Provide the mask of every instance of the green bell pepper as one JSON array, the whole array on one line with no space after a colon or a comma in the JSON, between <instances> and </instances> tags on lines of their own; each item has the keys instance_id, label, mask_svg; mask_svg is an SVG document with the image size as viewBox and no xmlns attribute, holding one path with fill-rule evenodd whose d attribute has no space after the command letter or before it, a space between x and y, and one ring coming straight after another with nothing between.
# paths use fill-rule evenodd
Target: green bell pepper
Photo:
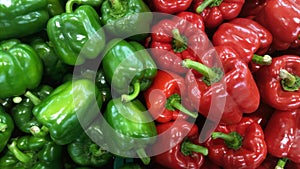
<instances>
[{"instance_id":1,"label":"green bell pepper","mask_svg":"<svg viewBox=\"0 0 300 169\"><path fill-rule=\"evenodd\" d=\"M24 136L12 139L12 142L7 146L8 150L0 159L0 168L3 169L13 169L11 168L18 169L61 169L63 168L62 159L61 161L63 151L62 146L55 144L46 134L42 137L30 136L26 135Z\"/></svg>"},{"instance_id":2,"label":"green bell pepper","mask_svg":"<svg viewBox=\"0 0 300 169\"><path fill-rule=\"evenodd\" d=\"M72 3L66 3L66 12L59 15L54 16L48 21L47 28L47 32L49 39L53 45L54 49L62 61L67 64L72 65L79 65L84 63L86 59L92 59L97 57L101 52L104 48L105 44L105 34L101 26L100 20L99 16L93 7L89 5L82 5L78 7L74 12L72 9Z\"/></svg>"},{"instance_id":3,"label":"green bell pepper","mask_svg":"<svg viewBox=\"0 0 300 169\"><path fill-rule=\"evenodd\" d=\"M9 140L14 130L14 123L12 117L7 113L6 113L2 107L1 105L0 108L0 152L2 152Z\"/></svg>"},{"instance_id":4,"label":"green bell pepper","mask_svg":"<svg viewBox=\"0 0 300 169\"><path fill-rule=\"evenodd\" d=\"M107 128L103 127L106 134L104 138L110 145L111 152L112 152L118 155L123 154L127 152L136 153L143 163L147 165L150 161L150 157L147 156L145 149L148 145L155 143L157 133L154 122L151 115L147 111L144 105L140 101L136 99L126 103L122 102L120 98L110 100L108 104L103 115L104 118L114 131L115 132L107 132L108 130Z\"/></svg>"},{"instance_id":5,"label":"green bell pepper","mask_svg":"<svg viewBox=\"0 0 300 169\"><path fill-rule=\"evenodd\" d=\"M49 129L50 136L57 144L61 145L65 145L70 143L76 139L79 134L83 133L83 129L89 125L95 118L97 116L102 105L102 98L101 94L93 82L89 80L85 79L75 80L66 82L62 84L53 90L50 95L43 100L37 105L33 109L33 114L36 118L41 124Z\"/></svg>"},{"instance_id":6,"label":"green bell pepper","mask_svg":"<svg viewBox=\"0 0 300 169\"><path fill-rule=\"evenodd\" d=\"M64 8L65 6L65 4L64 0L47 0L48 6L47 4L48 9L48 12L50 15L52 17L56 15L58 15L65 12Z\"/></svg>"},{"instance_id":7,"label":"green bell pepper","mask_svg":"<svg viewBox=\"0 0 300 169\"><path fill-rule=\"evenodd\" d=\"M110 84L113 90L121 95L123 101L128 101L132 100L136 98L140 92L145 90L151 85L153 80L157 73L157 66L148 52L142 45L134 41L129 42L118 38L112 40L108 43L104 53L105 54L102 61L103 69L105 77Z\"/></svg>"},{"instance_id":8,"label":"green bell pepper","mask_svg":"<svg viewBox=\"0 0 300 169\"><path fill-rule=\"evenodd\" d=\"M142 169L144 168L139 165L139 164L132 162L131 163L127 163L118 168L119 169Z\"/></svg>"},{"instance_id":9,"label":"green bell pepper","mask_svg":"<svg viewBox=\"0 0 300 169\"><path fill-rule=\"evenodd\" d=\"M47 0L40 0L36 1L30 0L5 0L0 2L0 40L8 39L13 38L18 38L35 33L41 30L46 26L49 16L47 6Z\"/></svg>"},{"instance_id":10,"label":"green bell pepper","mask_svg":"<svg viewBox=\"0 0 300 169\"><path fill-rule=\"evenodd\" d=\"M21 43L18 39L12 39L10 40L5 40L0 43L0 86L1 90L0 94L0 98L5 98L24 94L27 89L33 89L37 87L40 83L42 76L43 66L41 60L35 51L32 47L26 44Z\"/></svg>"},{"instance_id":11,"label":"green bell pepper","mask_svg":"<svg viewBox=\"0 0 300 169\"><path fill-rule=\"evenodd\" d=\"M67 145L67 150L69 155L74 162L81 166L92 167L100 167L104 166L109 163L113 160L113 155L109 152L105 150L95 143L94 143L85 133L81 135L71 143Z\"/></svg>"},{"instance_id":12,"label":"green bell pepper","mask_svg":"<svg viewBox=\"0 0 300 169\"><path fill-rule=\"evenodd\" d=\"M105 0L102 4L100 11L101 15L101 23L103 24L106 31L117 37L123 38L127 38L127 36L130 36L129 39L139 41L145 39L150 31L152 20L153 16L149 8L143 0ZM147 12L147 14L143 15L144 12Z\"/></svg>"},{"instance_id":13,"label":"green bell pepper","mask_svg":"<svg viewBox=\"0 0 300 169\"><path fill-rule=\"evenodd\" d=\"M37 53L41 59L43 63L44 68L43 75L43 81L45 81L45 83L51 84L55 84L60 83L65 74L71 69L68 65L64 64L59 58L52 47L51 48L51 43L48 43L41 38L38 37L33 40L30 44L32 47Z\"/></svg>"},{"instance_id":14,"label":"green bell pepper","mask_svg":"<svg viewBox=\"0 0 300 169\"><path fill-rule=\"evenodd\" d=\"M25 133L31 133L31 127L35 126L38 127L42 127L41 125L36 119L32 113L33 108L35 104L39 104L40 103L36 103L35 99L31 99L30 96L26 97L27 96L23 97L21 102L15 105L11 110L11 114L13 119L15 123L17 128L21 131ZM51 92L54 89L50 86L46 85L42 85L32 91L32 93L39 97L42 100L46 98Z\"/></svg>"}]
</instances>

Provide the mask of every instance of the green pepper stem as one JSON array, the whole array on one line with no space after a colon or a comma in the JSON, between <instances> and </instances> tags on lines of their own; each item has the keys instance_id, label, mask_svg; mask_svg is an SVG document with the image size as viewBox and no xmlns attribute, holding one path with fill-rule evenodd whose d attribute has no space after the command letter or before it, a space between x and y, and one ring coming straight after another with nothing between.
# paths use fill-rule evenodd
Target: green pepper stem
<instances>
[{"instance_id":1,"label":"green pepper stem","mask_svg":"<svg viewBox=\"0 0 300 169\"><path fill-rule=\"evenodd\" d=\"M286 70L285 69L281 69L279 75L280 78L285 81L285 84L290 87L294 85L296 81L296 80L295 76L290 73Z\"/></svg>"},{"instance_id":2,"label":"green pepper stem","mask_svg":"<svg viewBox=\"0 0 300 169\"><path fill-rule=\"evenodd\" d=\"M254 54L252 58L252 62L253 62L260 65L270 65L272 62L272 57L269 55L259 56L261 55Z\"/></svg>"},{"instance_id":3,"label":"green pepper stem","mask_svg":"<svg viewBox=\"0 0 300 169\"><path fill-rule=\"evenodd\" d=\"M121 98L122 102L129 102L133 100L139 95L140 91L140 81L139 83L138 81L134 83L133 86L134 87L133 90L134 90L133 93L129 94L130 95L125 94L121 95Z\"/></svg>"},{"instance_id":4,"label":"green pepper stem","mask_svg":"<svg viewBox=\"0 0 300 169\"><path fill-rule=\"evenodd\" d=\"M21 102L22 102L22 97L17 96L12 99L15 104L17 104Z\"/></svg>"},{"instance_id":5,"label":"green pepper stem","mask_svg":"<svg viewBox=\"0 0 300 169\"><path fill-rule=\"evenodd\" d=\"M18 149L17 145L16 140L12 140L14 141L10 144L8 146L9 151L13 153L16 158L23 163L29 163L31 160L31 156L22 152L22 151Z\"/></svg>"},{"instance_id":6,"label":"green pepper stem","mask_svg":"<svg viewBox=\"0 0 300 169\"><path fill-rule=\"evenodd\" d=\"M0 123L0 132L5 132L7 128L8 127L6 123Z\"/></svg>"},{"instance_id":7,"label":"green pepper stem","mask_svg":"<svg viewBox=\"0 0 300 169\"><path fill-rule=\"evenodd\" d=\"M103 155L104 151L103 149L96 144L91 144L89 148L90 153L91 151L92 156L99 157L102 155Z\"/></svg>"},{"instance_id":8,"label":"green pepper stem","mask_svg":"<svg viewBox=\"0 0 300 169\"><path fill-rule=\"evenodd\" d=\"M48 130L49 131L47 127L43 126L41 128L37 126L32 126L31 128L30 126L30 131L33 136L42 137L46 136L48 134Z\"/></svg>"},{"instance_id":9,"label":"green pepper stem","mask_svg":"<svg viewBox=\"0 0 300 169\"><path fill-rule=\"evenodd\" d=\"M203 12L204 9L210 5L213 6L219 6L221 4L223 0L204 0L196 9L196 13L200 14L199 13Z\"/></svg>"},{"instance_id":10,"label":"green pepper stem","mask_svg":"<svg viewBox=\"0 0 300 169\"><path fill-rule=\"evenodd\" d=\"M182 142L181 145L181 149L182 155L183 153L186 157L187 156L194 152L204 154L202 155L207 156L208 154L208 150L207 148L193 143L189 141L186 141L186 140Z\"/></svg>"},{"instance_id":11,"label":"green pepper stem","mask_svg":"<svg viewBox=\"0 0 300 169\"><path fill-rule=\"evenodd\" d=\"M234 150L238 150L242 145L242 139L243 139L241 135L240 134L236 132L232 132L228 134L221 132L213 132L211 136L213 140L218 138L223 139L228 147L234 149Z\"/></svg>"},{"instance_id":12,"label":"green pepper stem","mask_svg":"<svg viewBox=\"0 0 300 169\"><path fill-rule=\"evenodd\" d=\"M167 100L167 109L171 109L172 110L174 108L193 118L197 118L198 116L198 112L192 112L185 108L181 103L181 98L178 94L174 94L170 96Z\"/></svg>"},{"instance_id":13,"label":"green pepper stem","mask_svg":"<svg viewBox=\"0 0 300 169\"><path fill-rule=\"evenodd\" d=\"M36 105L40 104L41 100L39 98L29 91L28 91L23 95L30 99L31 102L35 105Z\"/></svg>"},{"instance_id":14,"label":"green pepper stem","mask_svg":"<svg viewBox=\"0 0 300 169\"><path fill-rule=\"evenodd\" d=\"M141 160L142 160L143 164L148 165L149 164L151 159L150 159L149 155L148 157L144 149L142 148L139 149L138 148L136 152L138 156Z\"/></svg>"},{"instance_id":15,"label":"green pepper stem","mask_svg":"<svg viewBox=\"0 0 300 169\"><path fill-rule=\"evenodd\" d=\"M179 52L179 53L187 49L187 45L186 42L185 37L180 34L179 29L176 28L172 30L173 38L173 48L174 52Z\"/></svg>"},{"instance_id":16,"label":"green pepper stem","mask_svg":"<svg viewBox=\"0 0 300 169\"><path fill-rule=\"evenodd\" d=\"M279 159L275 168L276 169L284 169L285 166L287 161L288 161L288 158L281 158L283 159Z\"/></svg>"},{"instance_id":17,"label":"green pepper stem","mask_svg":"<svg viewBox=\"0 0 300 169\"><path fill-rule=\"evenodd\" d=\"M122 11L123 7L121 2L119 1L121 0L109 0L110 3L112 7L115 11Z\"/></svg>"}]
</instances>

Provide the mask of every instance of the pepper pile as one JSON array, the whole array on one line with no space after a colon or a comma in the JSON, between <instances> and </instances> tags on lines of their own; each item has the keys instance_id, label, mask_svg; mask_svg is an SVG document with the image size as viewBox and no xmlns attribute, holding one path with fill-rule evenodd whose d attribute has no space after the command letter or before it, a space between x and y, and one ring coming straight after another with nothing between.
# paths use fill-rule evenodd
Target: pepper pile
<instances>
[{"instance_id":1,"label":"pepper pile","mask_svg":"<svg viewBox=\"0 0 300 169\"><path fill-rule=\"evenodd\" d=\"M300 0L121 0L7 0L0 3L0 168L43 169L125 169L129 168L174 169L195 169L218 168L231 169L300 168Z\"/></svg>"}]
</instances>

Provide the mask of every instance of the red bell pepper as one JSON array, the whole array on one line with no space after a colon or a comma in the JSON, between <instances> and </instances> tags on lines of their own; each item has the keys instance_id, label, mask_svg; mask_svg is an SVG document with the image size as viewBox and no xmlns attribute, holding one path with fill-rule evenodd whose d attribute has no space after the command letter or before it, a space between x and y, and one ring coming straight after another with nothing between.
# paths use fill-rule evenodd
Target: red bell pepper
<instances>
[{"instance_id":1,"label":"red bell pepper","mask_svg":"<svg viewBox=\"0 0 300 169\"><path fill-rule=\"evenodd\" d=\"M170 14L174 14L185 11L189 8L193 0L146 0L147 3L152 11L156 12L160 12Z\"/></svg>"},{"instance_id":2,"label":"red bell pepper","mask_svg":"<svg viewBox=\"0 0 300 169\"><path fill-rule=\"evenodd\" d=\"M264 7L266 4L266 0L246 0L239 15L239 17L245 18L248 17L252 18L256 16Z\"/></svg>"},{"instance_id":3,"label":"red bell pepper","mask_svg":"<svg viewBox=\"0 0 300 169\"><path fill-rule=\"evenodd\" d=\"M272 107L279 110L288 110L293 109L300 108L300 89L299 91L300 83L300 57L295 55L284 55L273 58L271 65L260 68L254 75L257 85L259 89L262 101L263 101Z\"/></svg>"},{"instance_id":4,"label":"red bell pepper","mask_svg":"<svg viewBox=\"0 0 300 169\"><path fill-rule=\"evenodd\" d=\"M194 13L190 12L181 12L175 16L171 19L164 19L159 22L152 27L151 41L150 43L151 53L157 65L160 69L167 70L182 74L187 72L187 70L181 66L182 59L188 58L194 60L198 60L198 56L209 46L210 42L206 35L204 31L204 25L202 17Z\"/></svg>"},{"instance_id":5,"label":"red bell pepper","mask_svg":"<svg viewBox=\"0 0 300 169\"><path fill-rule=\"evenodd\" d=\"M185 169L189 168L198 169L203 165L204 161L204 156L208 154L207 148L202 146L199 142L199 134L198 127L194 124L188 122L184 120L176 120L178 121L159 124L157 126L157 131L159 136L156 142L152 147L154 151L160 152L162 148L168 146L168 148L164 153L159 153L151 158L154 162L159 164L164 167L171 169Z\"/></svg>"},{"instance_id":6,"label":"red bell pepper","mask_svg":"<svg viewBox=\"0 0 300 169\"><path fill-rule=\"evenodd\" d=\"M157 74L153 81L151 86L144 92L144 96L147 108L150 113L157 122L163 123L176 120L178 118L186 119L188 116L192 117L196 119L198 115L198 112L192 112L184 106L184 99L181 98L187 98L180 95L186 95L186 89L185 85L184 78L176 74L162 70L158 70Z\"/></svg>"},{"instance_id":7,"label":"red bell pepper","mask_svg":"<svg viewBox=\"0 0 300 169\"><path fill-rule=\"evenodd\" d=\"M272 115L264 131L265 133L265 140L267 144L268 149L268 153L276 157L281 158L287 158L292 161L296 163L300 163L300 109L292 109L294 110L284 111L276 110Z\"/></svg>"},{"instance_id":8,"label":"red bell pepper","mask_svg":"<svg viewBox=\"0 0 300 169\"><path fill-rule=\"evenodd\" d=\"M271 63L272 59L271 57L267 55L263 57L258 56L265 54L268 50L272 42L272 34L265 28L255 21L247 18L236 18L228 22L221 24L213 35L212 40L213 45L226 45L230 46L235 49L246 63L253 61L256 63L264 65L265 64L267 65Z\"/></svg>"},{"instance_id":9,"label":"red bell pepper","mask_svg":"<svg viewBox=\"0 0 300 169\"><path fill-rule=\"evenodd\" d=\"M230 20L236 18L239 14L245 2L245 0L195 0L192 5L193 11L199 14L204 18L205 26L208 28L215 28L219 25L226 20Z\"/></svg>"},{"instance_id":10,"label":"red bell pepper","mask_svg":"<svg viewBox=\"0 0 300 169\"><path fill-rule=\"evenodd\" d=\"M272 48L275 50L284 50L288 49L293 42L299 38L300 34L300 0L268 0L265 6L259 14L255 18L255 20L268 29L272 33L273 37Z\"/></svg>"},{"instance_id":11,"label":"red bell pepper","mask_svg":"<svg viewBox=\"0 0 300 169\"><path fill-rule=\"evenodd\" d=\"M214 63L210 56L204 57L209 59L203 59L203 64L189 60L184 60L183 66L194 69L189 71L186 75L185 79L187 87L187 93L193 107L198 110L199 113L213 121L217 121L221 118L221 122L228 123L237 123L241 120L243 113L252 113L259 107L260 97L258 89L250 71L247 66L233 49L227 46L217 46L215 49L222 63L224 71L223 76L214 70L218 68L211 68ZM210 113L212 107L216 110ZM208 85L207 80L213 83ZM222 102L226 102L222 106Z\"/></svg>"},{"instance_id":12,"label":"red bell pepper","mask_svg":"<svg viewBox=\"0 0 300 169\"><path fill-rule=\"evenodd\" d=\"M264 139L264 133L260 125L250 118L244 117L238 124L230 125L220 124L212 134L210 138L206 141L204 145L208 148L209 152L208 156L212 161L225 169L232 169L236 168L241 169L253 169L259 166L263 162L267 155L267 147L266 143Z\"/></svg>"},{"instance_id":13,"label":"red bell pepper","mask_svg":"<svg viewBox=\"0 0 300 169\"><path fill-rule=\"evenodd\" d=\"M286 161L286 159L284 160L279 161L280 159L273 156L269 154L268 154L266 158L260 166L255 169L284 169L282 168L287 169L300 169L300 163L297 163L299 164L293 162L289 160Z\"/></svg>"},{"instance_id":14,"label":"red bell pepper","mask_svg":"<svg viewBox=\"0 0 300 169\"><path fill-rule=\"evenodd\" d=\"M199 168L202 169L221 169L221 167L217 165L213 162L206 156L204 162L204 164Z\"/></svg>"}]
</instances>

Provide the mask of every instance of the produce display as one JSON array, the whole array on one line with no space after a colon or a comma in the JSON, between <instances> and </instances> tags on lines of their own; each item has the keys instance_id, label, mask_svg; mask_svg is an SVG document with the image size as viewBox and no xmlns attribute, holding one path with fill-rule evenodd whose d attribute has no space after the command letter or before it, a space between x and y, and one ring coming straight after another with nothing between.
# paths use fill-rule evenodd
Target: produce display
<instances>
[{"instance_id":1,"label":"produce display","mask_svg":"<svg viewBox=\"0 0 300 169\"><path fill-rule=\"evenodd\" d=\"M252 169L300 169L300 0L5 0L0 3L0 169Z\"/></svg>"}]
</instances>

